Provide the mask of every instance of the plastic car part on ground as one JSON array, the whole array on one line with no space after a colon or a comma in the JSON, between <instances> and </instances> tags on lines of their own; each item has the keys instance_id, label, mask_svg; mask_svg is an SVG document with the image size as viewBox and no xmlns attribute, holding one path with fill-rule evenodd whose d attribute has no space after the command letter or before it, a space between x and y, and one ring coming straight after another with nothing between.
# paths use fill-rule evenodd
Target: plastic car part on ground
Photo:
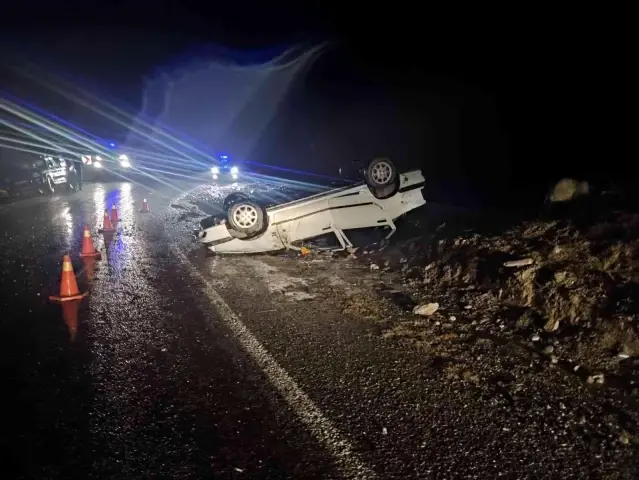
<instances>
[{"instance_id":1,"label":"plastic car part on ground","mask_svg":"<svg viewBox=\"0 0 639 480\"><path fill-rule=\"evenodd\" d=\"M199 230L195 232L197 239L215 253L227 253L232 254L270 252L288 248L300 250L302 241L325 235L334 235L340 247L330 249L342 250L353 246L347 235L348 230L355 229L386 227L389 231L387 239L396 231L394 220L406 213L425 204L422 192L425 180L421 172L417 170L398 175L392 162L387 159L376 159L370 163L364 177L366 182L333 190L276 206L266 208L244 194L234 193L224 200L225 217L215 216L204 219Z\"/></svg>"}]
</instances>

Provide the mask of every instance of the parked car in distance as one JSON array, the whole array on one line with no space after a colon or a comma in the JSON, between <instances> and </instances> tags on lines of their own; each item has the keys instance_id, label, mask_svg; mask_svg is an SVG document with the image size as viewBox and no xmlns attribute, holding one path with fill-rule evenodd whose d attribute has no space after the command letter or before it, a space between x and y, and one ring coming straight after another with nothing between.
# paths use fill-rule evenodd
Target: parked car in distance
<instances>
[{"instance_id":1,"label":"parked car in distance","mask_svg":"<svg viewBox=\"0 0 639 480\"><path fill-rule=\"evenodd\" d=\"M48 194L52 195L64 191L73 191L75 186L72 167L68 168L67 161L62 158L58 158L33 154L28 156L21 156L19 160L4 165L0 190L4 191L6 196L12 198L40 194Z\"/></svg>"},{"instance_id":2,"label":"parked car in distance","mask_svg":"<svg viewBox=\"0 0 639 480\"><path fill-rule=\"evenodd\" d=\"M238 164L230 161L226 155L222 155L219 160L219 165L211 167L211 173L214 184L224 184L235 183L239 181L241 172Z\"/></svg>"}]
</instances>

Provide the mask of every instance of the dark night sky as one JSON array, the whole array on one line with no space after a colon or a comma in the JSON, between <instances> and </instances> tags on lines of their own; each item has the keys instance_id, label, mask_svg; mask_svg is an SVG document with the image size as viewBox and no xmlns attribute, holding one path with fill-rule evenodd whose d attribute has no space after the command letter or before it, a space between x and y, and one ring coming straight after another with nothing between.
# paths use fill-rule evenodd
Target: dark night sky
<instances>
[{"instance_id":1,"label":"dark night sky","mask_svg":"<svg viewBox=\"0 0 639 480\"><path fill-rule=\"evenodd\" d=\"M271 143L289 142L282 155L306 157L304 135L291 134L291 125L300 125L300 115L313 117L305 128L313 130L313 139L356 157L374 155L388 142L390 150L421 166L436 183L439 198L508 202L507 197L543 196L544 185L565 175L601 176L601 164L593 169L587 160L601 140L595 135L599 102L593 76L600 59L593 47L600 41L587 26L579 28L569 12L522 12L486 11L443 12L415 4L412 8L393 9L386 3L379 7L303 8L271 3L231 10L228 4L204 6L195 2L116 1L110 8L89 2L70 9L26 0L13 7L1 20L5 44L15 52L28 48L110 86L110 93L129 102L139 102L140 77L190 47L209 42L249 51L304 40L331 40L337 46L315 65L303 98L296 101L271 132ZM401 125L391 128L389 118L400 118ZM347 134L334 131L340 123L349 129ZM429 134L424 129L425 117L431 120ZM352 124L362 124L359 135ZM591 142L584 147L584 135ZM9 27L8 19L18 19Z\"/></svg>"}]
</instances>

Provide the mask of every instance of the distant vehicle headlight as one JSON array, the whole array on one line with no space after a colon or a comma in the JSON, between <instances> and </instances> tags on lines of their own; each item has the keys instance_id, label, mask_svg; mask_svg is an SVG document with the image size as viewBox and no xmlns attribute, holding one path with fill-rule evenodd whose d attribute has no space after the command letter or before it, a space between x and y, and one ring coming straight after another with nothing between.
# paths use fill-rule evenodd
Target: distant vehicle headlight
<instances>
[{"instance_id":1,"label":"distant vehicle headlight","mask_svg":"<svg viewBox=\"0 0 639 480\"><path fill-rule=\"evenodd\" d=\"M236 175L239 173L239 170L237 166L233 166L232 168L231 166L230 172L231 174Z\"/></svg>"},{"instance_id":2,"label":"distant vehicle headlight","mask_svg":"<svg viewBox=\"0 0 639 480\"><path fill-rule=\"evenodd\" d=\"M131 165L130 161L127 155L123 154L118 157L121 167L125 168L129 168Z\"/></svg>"},{"instance_id":3,"label":"distant vehicle headlight","mask_svg":"<svg viewBox=\"0 0 639 480\"><path fill-rule=\"evenodd\" d=\"M96 159L93 163L93 166L96 168L102 168L102 166L101 162Z\"/></svg>"},{"instance_id":4,"label":"distant vehicle headlight","mask_svg":"<svg viewBox=\"0 0 639 480\"><path fill-rule=\"evenodd\" d=\"M215 166L211 168L212 175L213 174L215 175L219 174L219 168Z\"/></svg>"}]
</instances>

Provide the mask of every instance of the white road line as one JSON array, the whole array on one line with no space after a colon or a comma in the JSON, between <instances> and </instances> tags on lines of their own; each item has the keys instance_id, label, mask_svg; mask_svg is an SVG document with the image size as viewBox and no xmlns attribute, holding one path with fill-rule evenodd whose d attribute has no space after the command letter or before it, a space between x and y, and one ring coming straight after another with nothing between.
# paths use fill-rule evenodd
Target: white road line
<instances>
[{"instance_id":1,"label":"white road line","mask_svg":"<svg viewBox=\"0 0 639 480\"><path fill-rule=\"evenodd\" d=\"M352 479L375 479L376 475L371 468L367 466L355 451L352 445L325 416L305 392L299 387L295 381L277 362L260 342L249 330L207 280L191 263L183 252L172 246L172 251L184 264L193 278L203 283L205 293L223 320L234 334L241 345L259 366L272 384L314 436L334 458L343 478Z\"/></svg>"}]
</instances>

